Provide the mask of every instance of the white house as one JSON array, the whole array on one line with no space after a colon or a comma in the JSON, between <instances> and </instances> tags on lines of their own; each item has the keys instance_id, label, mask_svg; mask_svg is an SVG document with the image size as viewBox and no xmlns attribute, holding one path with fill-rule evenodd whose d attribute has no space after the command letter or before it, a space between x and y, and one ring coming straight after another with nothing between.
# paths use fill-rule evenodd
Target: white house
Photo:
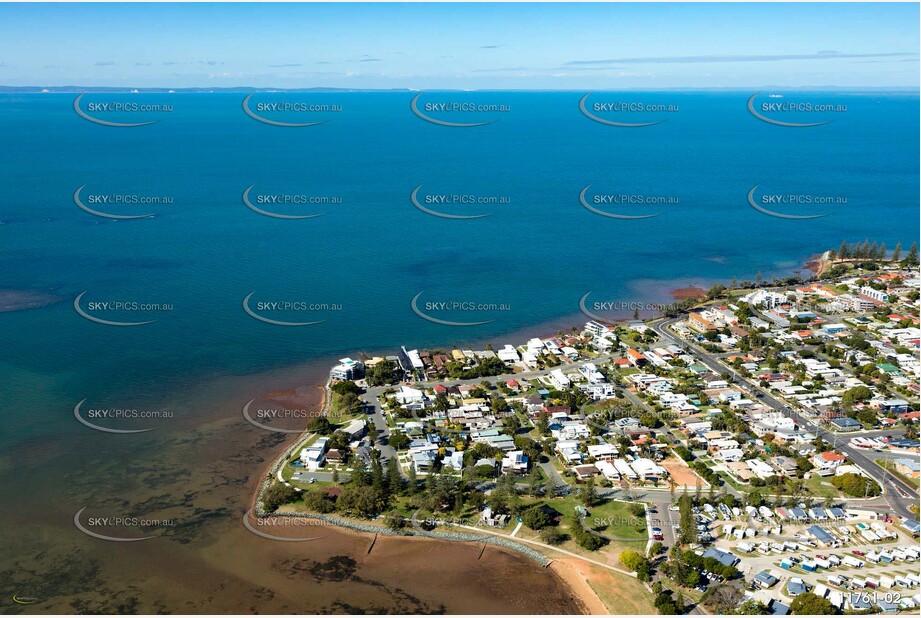
<instances>
[{"instance_id":1,"label":"white house","mask_svg":"<svg viewBox=\"0 0 921 618\"><path fill-rule=\"evenodd\" d=\"M775 476L776 473L772 467L765 462L758 459L750 459L745 462L754 475L762 479L766 479Z\"/></svg>"},{"instance_id":2,"label":"white house","mask_svg":"<svg viewBox=\"0 0 921 618\"><path fill-rule=\"evenodd\" d=\"M568 389L571 383L570 379L559 369L555 369L548 375L551 382L557 389L562 390Z\"/></svg>"},{"instance_id":3,"label":"white house","mask_svg":"<svg viewBox=\"0 0 921 618\"><path fill-rule=\"evenodd\" d=\"M324 437L320 437L311 445L302 449L300 455L300 462L310 471L316 471L321 467L327 450L328 438Z\"/></svg>"},{"instance_id":4,"label":"white house","mask_svg":"<svg viewBox=\"0 0 921 618\"><path fill-rule=\"evenodd\" d=\"M526 473L528 469L528 457L523 451L518 450L507 453L508 454L502 458L502 473L509 472L509 471L521 474Z\"/></svg>"}]
</instances>

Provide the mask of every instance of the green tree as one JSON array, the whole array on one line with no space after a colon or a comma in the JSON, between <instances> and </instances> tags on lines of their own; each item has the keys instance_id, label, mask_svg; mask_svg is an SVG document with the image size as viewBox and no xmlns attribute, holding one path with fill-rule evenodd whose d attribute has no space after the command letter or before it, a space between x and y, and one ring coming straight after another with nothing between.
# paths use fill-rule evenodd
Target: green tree
<instances>
[{"instance_id":1,"label":"green tree","mask_svg":"<svg viewBox=\"0 0 921 618\"><path fill-rule=\"evenodd\" d=\"M894 263L900 261L902 249L901 242L898 242L893 252L891 259Z\"/></svg>"},{"instance_id":2,"label":"green tree","mask_svg":"<svg viewBox=\"0 0 921 618\"><path fill-rule=\"evenodd\" d=\"M311 419L307 426L309 431L323 435L329 434L332 430L332 426L328 419L324 416L319 416Z\"/></svg>"},{"instance_id":3,"label":"green tree","mask_svg":"<svg viewBox=\"0 0 921 618\"><path fill-rule=\"evenodd\" d=\"M402 377L402 371L397 363L386 359L366 369L366 380L369 386L379 386L393 384L399 381Z\"/></svg>"},{"instance_id":4,"label":"green tree","mask_svg":"<svg viewBox=\"0 0 921 618\"><path fill-rule=\"evenodd\" d=\"M264 510L270 513L274 512L281 506L296 501L299 497L299 493L291 486L276 481L276 482L265 491L262 496L262 502Z\"/></svg>"},{"instance_id":5,"label":"green tree","mask_svg":"<svg viewBox=\"0 0 921 618\"><path fill-rule=\"evenodd\" d=\"M389 529L396 530L402 529L405 525L405 519L398 511L389 511L384 517L384 523Z\"/></svg>"},{"instance_id":6,"label":"green tree","mask_svg":"<svg viewBox=\"0 0 921 618\"><path fill-rule=\"evenodd\" d=\"M797 595L790 604L791 613L795 615L829 615L837 613L835 606L828 600L810 592Z\"/></svg>"},{"instance_id":7,"label":"green tree","mask_svg":"<svg viewBox=\"0 0 921 618\"><path fill-rule=\"evenodd\" d=\"M561 530L556 526L548 526L541 529L540 535L542 542L552 545L558 545L564 542L569 538L568 535Z\"/></svg>"},{"instance_id":8,"label":"green tree","mask_svg":"<svg viewBox=\"0 0 921 618\"><path fill-rule=\"evenodd\" d=\"M832 478L831 483L846 494L853 497L874 497L881 494L881 486L874 480L855 473L847 473Z\"/></svg>"},{"instance_id":9,"label":"green tree","mask_svg":"<svg viewBox=\"0 0 921 618\"><path fill-rule=\"evenodd\" d=\"M540 435L545 436L549 434L549 417L547 413L543 411L541 411L536 420L535 426L538 431Z\"/></svg>"},{"instance_id":10,"label":"green tree","mask_svg":"<svg viewBox=\"0 0 921 618\"><path fill-rule=\"evenodd\" d=\"M320 513L329 513L335 511L336 507L335 499L328 494L324 489L317 489L303 492L303 499L306 507L312 511Z\"/></svg>"},{"instance_id":11,"label":"green tree","mask_svg":"<svg viewBox=\"0 0 921 618\"><path fill-rule=\"evenodd\" d=\"M330 390L340 395L344 395L347 393L352 393L357 395L362 393L362 389L353 382L348 380L342 380L330 386Z\"/></svg>"},{"instance_id":12,"label":"green tree","mask_svg":"<svg viewBox=\"0 0 921 618\"><path fill-rule=\"evenodd\" d=\"M641 564L647 561L645 557L638 552L631 550L625 550L620 553L619 560L625 567L631 571L637 571Z\"/></svg>"},{"instance_id":13,"label":"green tree","mask_svg":"<svg viewBox=\"0 0 921 618\"><path fill-rule=\"evenodd\" d=\"M679 542L683 544L690 544L697 542L697 533L696 522L693 511L692 499L688 494L684 493L678 498L679 514Z\"/></svg>"},{"instance_id":14,"label":"green tree","mask_svg":"<svg viewBox=\"0 0 921 618\"><path fill-rule=\"evenodd\" d=\"M346 515L357 515L370 518L379 514L387 507L387 500L386 495L383 491L372 486L354 486L350 484L343 489L337 500L337 511Z\"/></svg>"},{"instance_id":15,"label":"green tree","mask_svg":"<svg viewBox=\"0 0 921 618\"><path fill-rule=\"evenodd\" d=\"M589 507L589 508L595 506L599 500L597 490L595 486L594 477L588 479L584 485L580 488L579 492L580 500L584 506Z\"/></svg>"},{"instance_id":16,"label":"green tree","mask_svg":"<svg viewBox=\"0 0 921 618\"><path fill-rule=\"evenodd\" d=\"M388 445L397 450L404 450L409 447L410 439L406 434L400 433L392 433L388 439Z\"/></svg>"},{"instance_id":17,"label":"green tree","mask_svg":"<svg viewBox=\"0 0 921 618\"><path fill-rule=\"evenodd\" d=\"M739 615L771 615L772 613L768 606L762 602L755 599L748 599L738 606L736 610L731 613Z\"/></svg>"},{"instance_id":18,"label":"green tree","mask_svg":"<svg viewBox=\"0 0 921 618\"><path fill-rule=\"evenodd\" d=\"M405 488L404 481L400 471L399 463L396 456L389 458L387 465L387 484L392 494L393 493L401 493Z\"/></svg>"},{"instance_id":19,"label":"green tree","mask_svg":"<svg viewBox=\"0 0 921 618\"><path fill-rule=\"evenodd\" d=\"M847 390L842 396L842 404L846 409L850 409L855 403L868 401L872 395L872 391L866 386L856 386Z\"/></svg>"},{"instance_id":20,"label":"green tree","mask_svg":"<svg viewBox=\"0 0 921 618\"><path fill-rule=\"evenodd\" d=\"M411 465L409 468L409 471L407 475L406 487L406 491L407 495L411 496L415 495L418 489L418 481L415 466Z\"/></svg>"},{"instance_id":21,"label":"green tree","mask_svg":"<svg viewBox=\"0 0 921 618\"><path fill-rule=\"evenodd\" d=\"M534 530L540 530L554 523L552 515L545 509L541 505L537 505L529 508L521 514L521 520L524 525Z\"/></svg>"}]
</instances>

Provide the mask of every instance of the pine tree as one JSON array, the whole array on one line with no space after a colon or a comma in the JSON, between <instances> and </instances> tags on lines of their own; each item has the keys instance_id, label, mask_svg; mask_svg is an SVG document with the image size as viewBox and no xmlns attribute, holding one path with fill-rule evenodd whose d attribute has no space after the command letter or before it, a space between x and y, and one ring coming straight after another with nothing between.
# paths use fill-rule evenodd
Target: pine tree
<instances>
[{"instance_id":1,"label":"pine tree","mask_svg":"<svg viewBox=\"0 0 921 618\"><path fill-rule=\"evenodd\" d=\"M679 591L675 598L675 606L679 614L683 614L685 610L685 603L683 595Z\"/></svg>"},{"instance_id":2,"label":"pine tree","mask_svg":"<svg viewBox=\"0 0 921 618\"><path fill-rule=\"evenodd\" d=\"M418 482L416 470L414 465L411 465L408 474L407 487L406 491L409 496L415 495L418 489Z\"/></svg>"},{"instance_id":3,"label":"pine tree","mask_svg":"<svg viewBox=\"0 0 921 618\"><path fill-rule=\"evenodd\" d=\"M848 247L847 242L843 240L839 248L838 252L838 256L842 259L846 259L849 255Z\"/></svg>"},{"instance_id":4,"label":"pine tree","mask_svg":"<svg viewBox=\"0 0 921 618\"><path fill-rule=\"evenodd\" d=\"M384 489L384 477L383 468L380 462L379 455L372 458L371 475L371 485L376 489Z\"/></svg>"},{"instance_id":5,"label":"pine tree","mask_svg":"<svg viewBox=\"0 0 921 618\"><path fill-rule=\"evenodd\" d=\"M392 493L400 493L403 489L403 481L398 462L396 457L392 457L388 460L387 477L387 485Z\"/></svg>"},{"instance_id":6,"label":"pine tree","mask_svg":"<svg viewBox=\"0 0 921 618\"><path fill-rule=\"evenodd\" d=\"M881 243L877 251L877 256L876 254L877 259L881 260L885 260L887 255L886 247L885 243Z\"/></svg>"},{"instance_id":7,"label":"pine tree","mask_svg":"<svg viewBox=\"0 0 921 618\"><path fill-rule=\"evenodd\" d=\"M914 265L918 264L919 257L918 252L917 243L913 243L910 248L902 264L909 265Z\"/></svg>"},{"instance_id":8,"label":"pine tree","mask_svg":"<svg viewBox=\"0 0 921 618\"><path fill-rule=\"evenodd\" d=\"M892 258L891 258L893 262L898 262L901 256L902 249L901 242L897 242L897 244L893 252Z\"/></svg>"},{"instance_id":9,"label":"pine tree","mask_svg":"<svg viewBox=\"0 0 921 618\"><path fill-rule=\"evenodd\" d=\"M877 254L878 248L877 242L873 242L871 246L869 248L867 253L867 257L871 258L875 258Z\"/></svg>"}]
</instances>

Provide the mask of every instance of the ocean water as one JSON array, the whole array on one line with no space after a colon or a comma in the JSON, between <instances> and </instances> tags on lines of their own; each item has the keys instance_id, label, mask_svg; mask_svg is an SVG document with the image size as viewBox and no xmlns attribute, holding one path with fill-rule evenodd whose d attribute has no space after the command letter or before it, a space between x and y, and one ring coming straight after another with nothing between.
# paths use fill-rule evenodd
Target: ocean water
<instances>
[{"instance_id":1,"label":"ocean water","mask_svg":"<svg viewBox=\"0 0 921 618\"><path fill-rule=\"evenodd\" d=\"M918 95L794 93L784 99L847 106L837 113L773 115L787 121L835 120L821 127L787 128L756 120L745 107L750 93L594 93L589 101L672 105L678 111L598 113L609 120L663 123L639 128L613 127L587 119L579 110L580 92L424 93L419 103L452 101L509 107L508 111L428 114L450 122L496 121L478 127L446 127L419 119L409 109L413 92L258 94L251 102L291 101L341 106L341 112L262 114L281 122L327 121L316 126L292 128L260 123L242 111L243 93L87 94L80 110L112 122L159 121L134 128L101 126L75 114L73 94L0 94L0 288L55 294L61 301L36 309L0 313L0 489L5 503L0 581L8 589L43 599L34 611L111 610L127 599L145 611L329 611L335 598L397 609L398 601L376 600L353 581L328 588L286 575L306 554L321 563L337 552L357 557L363 572L386 578L374 557L335 536L319 549L280 548L243 532L239 522L259 477L282 442L240 420L240 404L266 390L296 385L303 364L303 386L316 382L327 361L346 354L473 341L512 342L507 336L537 325L583 320L578 301L670 302L669 290L689 284L791 275L811 256L846 240L912 244L918 231ZM73 513L87 506L96 514L175 518L184 525L173 538L116 547L82 536L72 525ZM120 436L88 430L74 418L73 407L84 399L83 416L92 407L171 411L171 422L105 418L95 423L113 428L156 427L164 431ZM797 220L768 216L749 205L747 195L756 184L764 194L847 198L824 205L755 202L782 214L828 216ZM528 591L537 577L548 596L541 610L571 611L572 605L546 575L516 563L512 579ZM447 611L515 611L523 608L473 590L450 602ZM172 107L157 113L88 111L99 102L134 102ZM93 303L160 303L169 311L106 310ZM258 196L325 196L335 204L272 203ZM103 203L104 195L169 197L157 204ZM495 203L437 203L439 194L501 198ZM241 196L251 185L250 204L280 215L323 214L296 220L264 216L249 209ZM391 583L430 599L429 585L403 576ZM294 327L266 323L246 314L242 300L251 294L249 308L268 320L320 323ZM80 294L80 310L99 320L152 323L127 328L102 324L78 315L73 303ZM447 215L490 215L475 219L447 219L423 212L409 198L419 186L419 205ZM590 212L578 200L584 187L589 204L603 212L653 218L620 220ZM264 303L318 303L318 310L277 311ZM78 208L74 193L86 207L111 214L156 216L116 221ZM422 319L410 304L415 297L418 311L442 321L486 323L456 327ZM625 203L594 203L594 195L634 196ZM191 567L209 574L191 584L180 576ZM442 310L437 303L475 303L474 310ZM278 598L267 597L263 574L271 571ZM636 203L636 197L658 197L659 204Z\"/></svg>"},{"instance_id":2,"label":"ocean water","mask_svg":"<svg viewBox=\"0 0 921 618\"><path fill-rule=\"evenodd\" d=\"M918 227L918 96L796 93L786 99L846 105L846 112L774 115L788 121L835 120L816 128L785 128L756 120L745 108L749 93L594 93L588 102L638 102L676 106L678 111L610 114L604 117L633 122L665 119L659 125L626 129L593 122L578 111L579 92L426 93L420 102L458 101L507 106L509 111L428 115L454 122L496 121L474 128L443 127L423 121L410 111L411 93L258 94L250 104L282 100L341 106L341 112L262 115L287 121L327 120L318 126L293 128L265 125L242 113L243 93L87 94L80 106L114 101L173 106L172 112L94 114L118 122L160 121L131 129L99 126L76 115L71 94L0 94L0 175L5 190L0 209L0 287L52 291L64 302L36 310L3 313L2 404L21 422L11 436L74 429L61 404L86 398L152 398L205 376L248 372L359 350L483 340L578 311L578 299L591 290L592 300L667 301L664 289L673 283L791 274L808 257L848 239L910 244ZM748 205L745 195L754 186L771 193L845 196L847 204L775 207L797 214L830 213L819 219L790 220L766 216ZM71 301L85 290L83 302L114 301L170 304L170 312L95 314L115 321L158 319L154 324L120 329L80 318ZM112 214L157 214L151 218L117 221L88 214L75 206L73 191L85 185L82 196L117 193L171 197L171 204L95 206ZM283 321L321 321L313 326L283 327L257 321L242 310L242 299L254 291L253 301L304 301L333 305L334 311L263 313ZM312 219L288 220L262 216L246 208L240 194L251 184L255 195L336 196L341 204L260 205L281 214L326 214ZM420 195L453 194L503 197L507 204L427 205L448 214L492 214L472 221L438 218L414 208L409 194L421 184ZM583 208L577 196L586 184L594 194L660 196L671 203L597 205L607 212L660 215L642 220L607 219ZM502 305L501 310L429 313L451 321L493 321L479 326L456 327L428 322L411 311L410 300L421 292L419 307L427 302L464 301Z\"/></svg>"}]
</instances>

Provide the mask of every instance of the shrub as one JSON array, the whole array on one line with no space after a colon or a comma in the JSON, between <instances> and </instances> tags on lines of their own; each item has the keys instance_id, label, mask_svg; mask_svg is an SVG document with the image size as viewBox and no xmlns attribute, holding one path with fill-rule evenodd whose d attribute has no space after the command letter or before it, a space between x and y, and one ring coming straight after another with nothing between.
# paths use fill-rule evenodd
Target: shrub
<instances>
[{"instance_id":1,"label":"shrub","mask_svg":"<svg viewBox=\"0 0 921 618\"><path fill-rule=\"evenodd\" d=\"M553 526L547 526L541 530L540 535L543 542L552 545L558 545L567 540L569 536L557 527Z\"/></svg>"},{"instance_id":2,"label":"shrub","mask_svg":"<svg viewBox=\"0 0 921 618\"><path fill-rule=\"evenodd\" d=\"M553 516L540 506L533 506L524 511L521 516L521 520L523 524L534 530L540 530L553 524Z\"/></svg>"},{"instance_id":3,"label":"shrub","mask_svg":"<svg viewBox=\"0 0 921 618\"><path fill-rule=\"evenodd\" d=\"M847 473L842 475L834 477L831 481L834 486L848 495L853 497L878 496L881 494L881 487L875 480L852 473Z\"/></svg>"},{"instance_id":4,"label":"shrub","mask_svg":"<svg viewBox=\"0 0 921 618\"><path fill-rule=\"evenodd\" d=\"M300 494L292 487L276 481L274 484L265 491L262 497L262 501L264 508L267 512L274 512L282 505L296 501Z\"/></svg>"}]
</instances>

